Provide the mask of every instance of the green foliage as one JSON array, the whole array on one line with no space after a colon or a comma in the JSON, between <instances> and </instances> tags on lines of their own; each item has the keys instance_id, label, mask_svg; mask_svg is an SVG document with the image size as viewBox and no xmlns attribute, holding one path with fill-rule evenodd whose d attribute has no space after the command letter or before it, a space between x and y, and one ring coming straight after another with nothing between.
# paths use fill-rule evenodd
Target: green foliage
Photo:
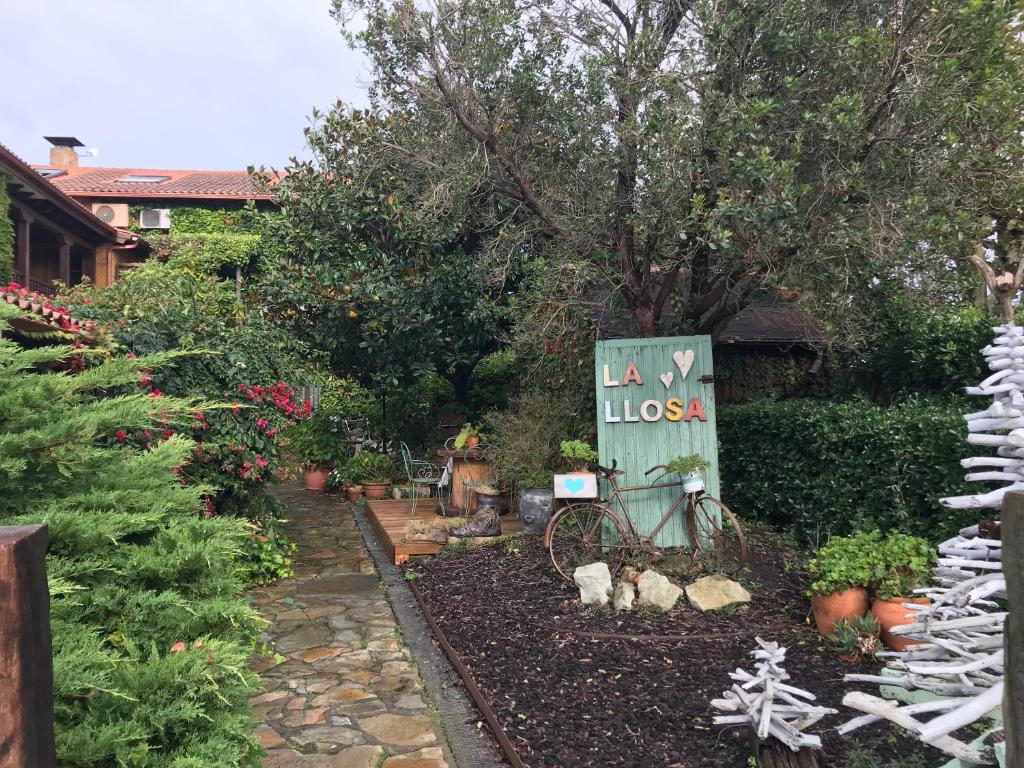
<instances>
[{"instance_id":1,"label":"green foliage","mask_svg":"<svg viewBox=\"0 0 1024 768\"><path fill-rule=\"evenodd\" d=\"M158 432L164 425L190 422L193 407L184 401L138 392L137 381L142 372L182 358L167 354L135 359L120 355L99 359L76 376L51 370L81 351L62 347L20 348L7 338L0 338L0 521L0 525L47 523L52 543L47 559L54 657L54 701L59 761L66 766L162 768L255 765L259 754L248 699L257 682L247 667L248 653L258 633L258 615L242 600L243 573L235 559L248 534L244 521L202 516L204 486L180 484L176 471L193 456L194 442L176 434L142 448L115 438L124 427ZM17 311L8 305L0 306L0 324L4 328Z\"/></svg>"},{"instance_id":2,"label":"green foliage","mask_svg":"<svg viewBox=\"0 0 1024 768\"><path fill-rule=\"evenodd\" d=\"M938 497L972 492L972 486L964 481L958 458L966 452L963 414L969 406L960 401L914 400L884 408L863 401L831 402L811 400L763 401L719 407L717 420L724 499L740 517L758 519L788 531L801 541L815 544L830 536L877 528L903 530L938 542L974 520L974 512L944 509L938 502Z\"/></svg>"},{"instance_id":3,"label":"green foliage","mask_svg":"<svg viewBox=\"0 0 1024 768\"><path fill-rule=\"evenodd\" d=\"M572 431L563 414L561 401L542 391L529 391L513 398L506 410L492 412L486 416L487 432L490 437L487 447L487 456L499 480L519 490L534 487L550 487L554 473L560 462L559 452L562 436Z\"/></svg>"},{"instance_id":4,"label":"green foliage","mask_svg":"<svg viewBox=\"0 0 1024 768\"><path fill-rule=\"evenodd\" d=\"M560 444L560 455L564 459L571 465L574 470L581 471L585 470L588 466L597 462L599 458L598 454L589 443L579 440L563 440Z\"/></svg>"},{"instance_id":5,"label":"green foliage","mask_svg":"<svg viewBox=\"0 0 1024 768\"><path fill-rule=\"evenodd\" d=\"M708 461L698 454L692 454L685 456L677 457L668 462L664 472L684 476L696 473L701 473L707 470L709 466Z\"/></svg>"},{"instance_id":6,"label":"green foliage","mask_svg":"<svg viewBox=\"0 0 1024 768\"><path fill-rule=\"evenodd\" d=\"M354 481L358 483L389 483L393 480L395 473L395 467L390 457L386 455L370 451L362 451L353 458L354 476Z\"/></svg>"},{"instance_id":7,"label":"green foliage","mask_svg":"<svg viewBox=\"0 0 1024 768\"><path fill-rule=\"evenodd\" d=\"M320 412L294 425L287 430L288 451L305 466L314 467L330 466L339 460L344 450L344 445L336 434L330 418Z\"/></svg>"},{"instance_id":8,"label":"green foliage","mask_svg":"<svg viewBox=\"0 0 1024 768\"><path fill-rule=\"evenodd\" d=\"M937 559L936 549L925 539L893 531L882 540L877 550L876 556L880 562L880 577L873 586L879 596L885 599L896 597L908 597L913 594L913 590L926 584Z\"/></svg>"},{"instance_id":9,"label":"green foliage","mask_svg":"<svg viewBox=\"0 0 1024 768\"><path fill-rule=\"evenodd\" d=\"M974 306L933 306L912 296L886 295L881 293L872 303L870 334L860 346L831 361L830 365L840 387L871 392L876 399L902 398L911 393L960 393L964 387L976 385L988 372L978 351L991 342L993 326L998 319Z\"/></svg>"},{"instance_id":10,"label":"green foliage","mask_svg":"<svg viewBox=\"0 0 1024 768\"><path fill-rule=\"evenodd\" d=\"M0 280L5 285L12 277L14 262L14 245L15 233L14 224L10 214L10 207L11 203L7 179L4 175L0 173Z\"/></svg>"},{"instance_id":11,"label":"green foliage","mask_svg":"<svg viewBox=\"0 0 1024 768\"><path fill-rule=\"evenodd\" d=\"M867 532L861 532L848 536L833 536L816 554L808 563L807 570L812 580L809 594L826 595L852 588L870 588L875 584L879 567L878 550L882 535L878 530Z\"/></svg>"},{"instance_id":12,"label":"green foliage","mask_svg":"<svg viewBox=\"0 0 1024 768\"><path fill-rule=\"evenodd\" d=\"M837 622L833 633L826 638L826 644L831 651L844 656L857 658L864 657L874 657L880 648L879 640L880 626L872 614L868 615L841 619Z\"/></svg>"}]
</instances>

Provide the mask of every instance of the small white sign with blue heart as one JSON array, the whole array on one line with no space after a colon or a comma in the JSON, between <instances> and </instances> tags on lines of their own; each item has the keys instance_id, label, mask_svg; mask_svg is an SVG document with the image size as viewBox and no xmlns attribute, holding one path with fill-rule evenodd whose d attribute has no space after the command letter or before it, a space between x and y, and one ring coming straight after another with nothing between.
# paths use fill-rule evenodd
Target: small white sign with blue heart
<instances>
[{"instance_id":1,"label":"small white sign with blue heart","mask_svg":"<svg viewBox=\"0 0 1024 768\"><path fill-rule=\"evenodd\" d=\"M572 474L554 474L554 492L555 498L566 499L592 499L597 497L597 478L595 474L589 473L576 473Z\"/></svg>"}]
</instances>

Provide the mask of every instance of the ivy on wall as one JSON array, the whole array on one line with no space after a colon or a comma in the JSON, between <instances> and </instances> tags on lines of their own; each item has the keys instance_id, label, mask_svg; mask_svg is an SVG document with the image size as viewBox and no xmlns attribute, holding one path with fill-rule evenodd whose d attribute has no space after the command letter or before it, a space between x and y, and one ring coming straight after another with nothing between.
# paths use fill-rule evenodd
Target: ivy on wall
<instances>
[{"instance_id":1,"label":"ivy on wall","mask_svg":"<svg viewBox=\"0 0 1024 768\"><path fill-rule=\"evenodd\" d=\"M14 224L10 212L10 198L7 183L7 178L0 173L0 279L5 283L11 279L13 270L14 256L14 241L15 233Z\"/></svg>"}]
</instances>

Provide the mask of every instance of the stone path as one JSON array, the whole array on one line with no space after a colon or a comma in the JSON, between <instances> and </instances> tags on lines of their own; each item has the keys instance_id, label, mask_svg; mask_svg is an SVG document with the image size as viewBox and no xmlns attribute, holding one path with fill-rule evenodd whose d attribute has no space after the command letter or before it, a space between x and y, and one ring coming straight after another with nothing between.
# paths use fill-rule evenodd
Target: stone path
<instances>
[{"instance_id":1,"label":"stone path","mask_svg":"<svg viewBox=\"0 0 1024 768\"><path fill-rule=\"evenodd\" d=\"M299 547L294 559L296 576L252 593L256 603L270 623L263 638L278 655L259 658L252 665L264 681L264 690L252 698L261 743L268 751L262 768L447 768L437 725L424 699L419 674L403 639L347 504L295 487L287 487L274 492L289 508L286 530Z\"/></svg>"}]
</instances>

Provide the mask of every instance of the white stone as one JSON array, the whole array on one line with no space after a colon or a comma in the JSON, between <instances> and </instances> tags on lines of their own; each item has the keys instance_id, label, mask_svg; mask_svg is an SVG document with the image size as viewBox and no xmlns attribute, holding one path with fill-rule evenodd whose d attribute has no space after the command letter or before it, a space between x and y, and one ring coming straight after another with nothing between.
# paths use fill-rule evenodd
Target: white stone
<instances>
[{"instance_id":1,"label":"white stone","mask_svg":"<svg viewBox=\"0 0 1024 768\"><path fill-rule=\"evenodd\" d=\"M618 583L614 589L613 596L613 605L616 610L630 610L632 606L635 596L635 589L633 584L629 582Z\"/></svg>"},{"instance_id":2,"label":"white stone","mask_svg":"<svg viewBox=\"0 0 1024 768\"><path fill-rule=\"evenodd\" d=\"M586 605L607 605L612 588L611 574L606 563L599 562L576 568L574 572L574 580L580 589L580 599Z\"/></svg>"},{"instance_id":3,"label":"white stone","mask_svg":"<svg viewBox=\"0 0 1024 768\"><path fill-rule=\"evenodd\" d=\"M684 591L663 575L653 570L649 570L642 573L637 581L640 605L655 607L663 611L670 611Z\"/></svg>"},{"instance_id":4,"label":"white stone","mask_svg":"<svg viewBox=\"0 0 1024 768\"><path fill-rule=\"evenodd\" d=\"M695 608L702 611L718 610L732 605L748 603L751 597L749 592L740 584L719 574L704 577L686 586L685 591L690 604Z\"/></svg>"}]
</instances>

